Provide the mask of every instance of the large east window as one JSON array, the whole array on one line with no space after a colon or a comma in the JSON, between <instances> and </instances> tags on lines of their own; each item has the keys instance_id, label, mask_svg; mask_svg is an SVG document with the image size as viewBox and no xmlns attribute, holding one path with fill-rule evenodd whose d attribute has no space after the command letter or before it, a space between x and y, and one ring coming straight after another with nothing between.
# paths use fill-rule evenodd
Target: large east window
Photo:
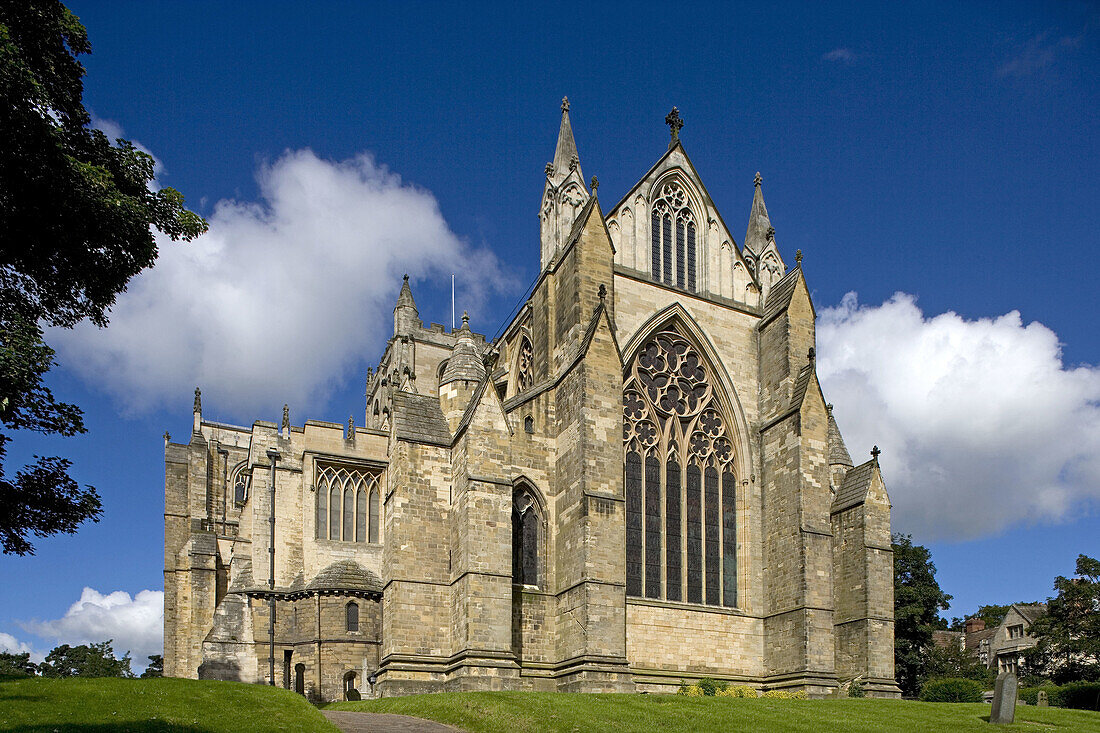
<instances>
[{"instance_id":1,"label":"large east window","mask_svg":"<svg viewBox=\"0 0 1100 733\"><path fill-rule=\"evenodd\" d=\"M649 338L631 362L625 375L624 415L627 570L627 594L631 596L733 607L737 605L736 518L736 480L731 427L715 391L710 371L699 351L676 331L663 331Z\"/></svg>"},{"instance_id":2,"label":"large east window","mask_svg":"<svg viewBox=\"0 0 1100 733\"><path fill-rule=\"evenodd\" d=\"M687 193L676 181L663 184L660 194L651 204L651 271L653 280L695 292L697 279L697 240L695 216L689 206Z\"/></svg>"}]
</instances>

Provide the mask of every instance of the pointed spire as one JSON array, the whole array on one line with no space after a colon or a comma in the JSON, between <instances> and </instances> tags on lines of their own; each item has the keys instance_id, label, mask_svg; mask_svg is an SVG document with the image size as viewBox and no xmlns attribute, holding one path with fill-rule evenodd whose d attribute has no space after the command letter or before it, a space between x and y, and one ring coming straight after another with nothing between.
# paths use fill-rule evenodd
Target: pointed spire
<instances>
[{"instance_id":1,"label":"pointed spire","mask_svg":"<svg viewBox=\"0 0 1100 733\"><path fill-rule=\"evenodd\" d=\"M457 334L457 339L440 381L440 386L459 380L478 382L485 376L485 367L472 332L469 327L469 319L468 312L463 312L462 325Z\"/></svg>"},{"instance_id":2,"label":"pointed spire","mask_svg":"<svg viewBox=\"0 0 1100 733\"><path fill-rule=\"evenodd\" d=\"M409 277L406 273L403 278L403 282L394 310L394 336L407 335L420 326L419 315L409 284Z\"/></svg>"},{"instance_id":3,"label":"pointed spire","mask_svg":"<svg viewBox=\"0 0 1100 733\"><path fill-rule=\"evenodd\" d=\"M578 153L571 125L569 113L570 104L567 97L563 97L561 106L562 114L559 132L552 167L552 177L559 180L565 177L571 170L576 169L582 183L584 179L580 170Z\"/></svg>"},{"instance_id":4,"label":"pointed spire","mask_svg":"<svg viewBox=\"0 0 1100 733\"><path fill-rule=\"evenodd\" d=\"M828 422L828 461L830 465L840 465L852 467L853 463L833 414L833 406L829 403L827 406Z\"/></svg>"},{"instance_id":5,"label":"pointed spire","mask_svg":"<svg viewBox=\"0 0 1100 733\"><path fill-rule=\"evenodd\" d=\"M754 193L747 230L744 241L744 247L756 254L760 254L767 245L769 239L774 238L774 231L764 201L762 191L762 179L758 171L754 180Z\"/></svg>"}]
</instances>

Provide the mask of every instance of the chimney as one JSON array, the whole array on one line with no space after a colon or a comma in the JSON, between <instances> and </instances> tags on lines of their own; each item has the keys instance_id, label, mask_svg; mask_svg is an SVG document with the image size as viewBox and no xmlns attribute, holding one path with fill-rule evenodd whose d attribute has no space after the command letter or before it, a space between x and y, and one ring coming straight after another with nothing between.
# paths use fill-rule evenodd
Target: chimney
<instances>
[{"instance_id":1,"label":"chimney","mask_svg":"<svg viewBox=\"0 0 1100 733\"><path fill-rule=\"evenodd\" d=\"M985 620L979 617L973 617L966 620L965 625L965 630L967 634L982 631L985 629Z\"/></svg>"}]
</instances>

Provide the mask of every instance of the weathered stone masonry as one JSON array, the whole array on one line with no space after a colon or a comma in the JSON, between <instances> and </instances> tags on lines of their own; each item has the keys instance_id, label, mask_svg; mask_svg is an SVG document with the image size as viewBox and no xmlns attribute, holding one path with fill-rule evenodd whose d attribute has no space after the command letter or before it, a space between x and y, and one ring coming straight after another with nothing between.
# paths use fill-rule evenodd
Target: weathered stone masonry
<instances>
[{"instance_id":1,"label":"weathered stone masonry","mask_svg":"<svg viewBox=\"0 0 1100 733\"><path fill-rule=\"evenodd\" d=\"M708 676L763 688L800 689L819 696L858 676L871 695L894 696L890 504L876 459L854 467L815 374L815 312L800 264L788 270L780 254L757 175L744 243L736 243L678 139L682 122L673 110L669 150L607 214L582 174L566 101L539 211L541 275L518 313L492 344L471 329L422 324L407 277L394 308L394 330L376 370L368 370L364 428L309 420L302 427L258 421L249 428L205 421L196 391L193 432L187 444L165 444L165 674L270 683L269 661L274 648L275 680L316 700L449 690L673 691L682 680ZM270 583L269 516L276 515L274 583ZM270 450L277 452L274 508L270 503ZM275 610L274 640L268 633L272 605Z\"/></svg>"}]
</instances>

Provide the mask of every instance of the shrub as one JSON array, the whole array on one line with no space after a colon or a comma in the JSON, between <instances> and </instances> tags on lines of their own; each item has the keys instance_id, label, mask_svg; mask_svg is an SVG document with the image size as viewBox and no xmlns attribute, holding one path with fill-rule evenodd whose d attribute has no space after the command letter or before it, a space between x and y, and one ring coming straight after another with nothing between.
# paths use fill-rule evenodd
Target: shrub
<instances>
[{"instance_id":1,"label":"shrub","mask_svg":"<svg viewBox=\"0 0 1100 733\"><path fill-rule=\"evenodd\" d=\"M727 689L728 684L724 681L717 681L708 677L703 677L695 685L700 688L705 696L715 696L718 691Z\"/></svg>"},{"instance_id":2,"label":"shrub","mask_svg":"<svg viewBox=\"0 0 1100 733\"><path fill-rule=\"evenodd\" d=\"M808 698L804 690L799 690L793 691L783 690L769 690L762 693L761 697L772 699L795 699L804 700Z\"/></svg>"},{"instance_id":3,"label":"shrub","mask_svg":"<svg viewBox=\"0 0 1100 733\"><path fill-rule=\"evenodd\" d=\"M1060 688L1058 705L1062 707L1085 710L1100 711L1100 682L1075 682L1064 685Z\"/></svg>"},{"instance_id":4,"label":"shrub","mask_svg":"<svg viewBox=\"0 0 1100 733\"><path fill-rule=\"evenodd\" d=\"M862 683L857 679L851 682L848 688L848 698L865 698L865 692Z\"/></svg>"},{"instance_id":5,"label":"shrub","mask_svg":"<svg viewBox=\"0 0 1100 733\"><path fill-rule=\"evenodd\" d=\"M942 678L927 681L921 688L920 697L921 701L936 702L964 702L971 703L983 701L982 694L983 690L981 684L974 680L959 678Z\"/></svg>"},{"instance_id":6,"label":"shrub","mask_svg":"<svg viewBox=\"0 0 1100 733\"><path fill-rule=\"evenodd\" d=\"M682 682L677 694L682 696L697 697L704 696L704 691L697 685L689 685L685 682Z\"/></svg>"},{"instance_id":7,"label":"shrub","mask_svg":"<svg viewBox=\"0 0 1100 733\"><path fill-rule=\"evenodd\" d=\"M1021 687L1018 692L1018 699L1029 705L1036 705L1038 700L1038 694L1040 690L1047 691L1048 703L1051 706L1059 706L1061 699L1061 688L1048 682L1037 686Z\"/></svg>"},{"instance_id":8,"label":"shrub","mask_svg":"<svg viewBox=\"0 0 1100 733\"><path fill-rule=\"evenodd\" d=\"M726 697L743 699L744 698L756 698L758 695L755 689L746 685L737 685L723 688L717 691L716 695L719 697Z\"/></svg>"}]
</instances>

